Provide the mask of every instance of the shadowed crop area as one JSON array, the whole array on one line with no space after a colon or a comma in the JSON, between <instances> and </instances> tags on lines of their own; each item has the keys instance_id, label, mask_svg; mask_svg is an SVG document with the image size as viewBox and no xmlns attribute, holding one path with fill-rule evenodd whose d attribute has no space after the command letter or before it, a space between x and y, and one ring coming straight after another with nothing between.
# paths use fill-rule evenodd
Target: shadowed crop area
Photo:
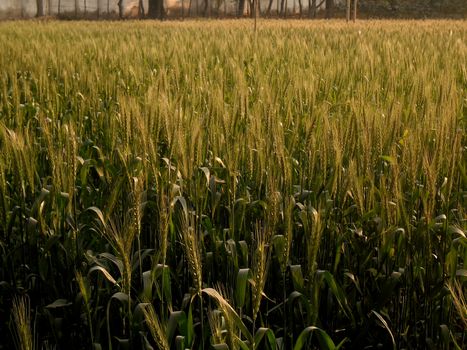
<instances>
[{"instance_id":1,"label":"shadowed crop area","mask_svg":"<svg viewBox=\"0 0 467 350\"><path fill-rule=\"evenodd\" d=\"M256 33L252 21L233 21L141 22L2 22L0 30L0 349L341 349L465 349L467 345L467 153L467 21L389 21L350 23L334 21L259 21Z\"/></svg>"}]
</instances>

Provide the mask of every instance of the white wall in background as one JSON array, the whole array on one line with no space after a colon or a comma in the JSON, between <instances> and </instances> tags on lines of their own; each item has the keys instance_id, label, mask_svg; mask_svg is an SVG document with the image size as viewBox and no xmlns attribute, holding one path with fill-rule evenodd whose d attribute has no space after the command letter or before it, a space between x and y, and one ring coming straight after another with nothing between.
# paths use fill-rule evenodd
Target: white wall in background
<instances>
[{"instance_id":1,"label":"white wall in background","mask_svg":"<svg viewBox=\"0 0 467 350\"><path fill-rule=\"evenodd\" d=\"M18 17L22 16L22 15L26 17L35 15L36 11L36 0L0 0L0 18L7 17Z\"/></svg>"}]
</instances>

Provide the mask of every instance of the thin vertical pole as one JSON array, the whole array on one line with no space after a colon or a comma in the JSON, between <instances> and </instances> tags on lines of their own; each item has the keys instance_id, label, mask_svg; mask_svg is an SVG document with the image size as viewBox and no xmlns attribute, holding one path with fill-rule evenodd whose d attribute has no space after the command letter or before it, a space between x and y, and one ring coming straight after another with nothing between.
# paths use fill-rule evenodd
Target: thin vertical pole
<instances>
[{"instance_id":1,"label":"thin vertical pole","mask_svg":"<svg viewBox=\"0 0 467 350\"><path fill-rule=\"evenodd\" d=\"M355 22L357 18L357 8L358 0L354 0L354 2L353 21Z\"/></svg>"},{"instance_id":2,"label":"thin vertical pole","mask_svg":"<svg viewBox=\"0 0 467 350\"><path fill-rule=\"evenodd\" d=\"M258 0L253 0L254 2L254 30L256 34L257 26L257 22L258 10L257 12L258 8Z\"/></svg>"},{"instance_id":3,"label":"thin vertical pole","mask_svg":"<svg viewBox=\"0 0 467 350\"><path fill-rule=\"evenodd\" d=\"M346 21L348 22L350 21L351 7L351 0L347 0L346 3Z\"/></svg>"}]
</instances>

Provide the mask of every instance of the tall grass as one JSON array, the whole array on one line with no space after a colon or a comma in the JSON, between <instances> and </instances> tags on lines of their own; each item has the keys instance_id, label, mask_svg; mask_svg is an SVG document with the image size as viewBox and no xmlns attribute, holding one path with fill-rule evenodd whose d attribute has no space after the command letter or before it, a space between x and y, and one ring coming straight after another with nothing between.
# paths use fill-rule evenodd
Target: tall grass
<instances>
[{"instance_id":1,"label":"tall grass","mask_svg":"<svg viewBox=\"0 0 467 350\"><path fill-rule=\"evenodd\" d=\"M122 23L0 22L0 262L0 334L6 334L6 348L16 345L12 321L34 316L38 346L113 348L245 348L326 348L341 343L344 347L465 348L466 202L467 25L460 21L390 21L347 24L343 22L284 22L260 21L255 35L248 21L200 22L175 23L129 22ZM12 301L25 293L30 299L32 313L26 313Z\"/></svg>"}]
</instances>

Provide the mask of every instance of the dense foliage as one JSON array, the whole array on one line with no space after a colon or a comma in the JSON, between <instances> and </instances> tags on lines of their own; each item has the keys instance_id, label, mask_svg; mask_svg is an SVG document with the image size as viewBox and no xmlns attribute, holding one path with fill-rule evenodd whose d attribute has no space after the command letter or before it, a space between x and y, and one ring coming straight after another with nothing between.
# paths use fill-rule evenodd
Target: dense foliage
<instances>
[{"instance_id":1,"label":"dense foliage","mask_svg":"<svg viewBox=\"0 0 467 350\"><path fill-rule=\"evenodd\" d=\"M467 165L467 22L371 22L347 25L339 22L261 22L255 34L249 22L241 22L125 23L65 23L15 22L0 25L0 348L115 349L283 349L462 348L466 347L467 306L465 296L467 269L466 207Z\"/></svg>"}]
</instances>

